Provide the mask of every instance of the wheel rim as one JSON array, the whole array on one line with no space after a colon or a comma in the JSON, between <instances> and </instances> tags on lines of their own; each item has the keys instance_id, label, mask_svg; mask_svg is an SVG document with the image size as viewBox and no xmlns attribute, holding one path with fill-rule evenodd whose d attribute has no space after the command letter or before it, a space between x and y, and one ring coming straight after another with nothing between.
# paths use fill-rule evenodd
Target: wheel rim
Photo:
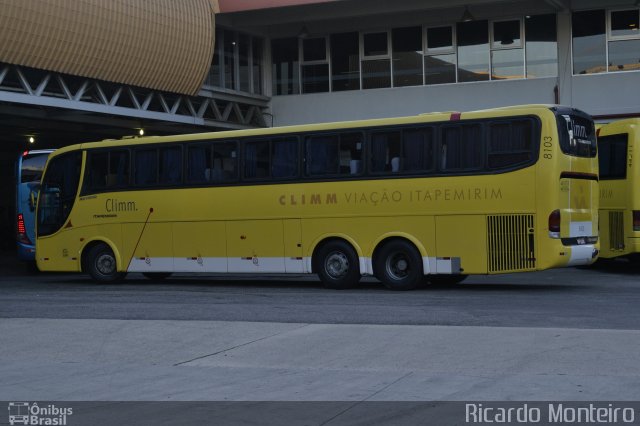
<instances>
[{"instance_id":1,"label":"wheel rim","mask_svg":"<svg viewBox=\"0 0 640 426\"><path fill-rule=\"evenodd\" d=\"M344 252L334 251L327 256L324 263L324 267L325 271L331 278L338 279L345 276L348 272L350 266L348 258Z\"/></svg>"},{"instance_id":2,"label":"wheel rim","mask_svg":"<svg viewBox=\"0 0 640 426\"><path fill-rule=\"evenodd\" d=\"M403 252L395 252L388 256L385 263L385 267L387 275L394 280L402 280L409 276L411 272L411 266L409 257Z\"/></svg>"},{"instance_id":3,"label":"wheel rim","mask_svg":"<svg viewBox=\"0 0 640 426\"><path fill-rule=\"evenodd\" d=\"M97 256L95 264L97 271L103 275L110 275L114 273L116 264L115 259L112 255L107 253L104 253Z\"/></svg>"}]
</instances>

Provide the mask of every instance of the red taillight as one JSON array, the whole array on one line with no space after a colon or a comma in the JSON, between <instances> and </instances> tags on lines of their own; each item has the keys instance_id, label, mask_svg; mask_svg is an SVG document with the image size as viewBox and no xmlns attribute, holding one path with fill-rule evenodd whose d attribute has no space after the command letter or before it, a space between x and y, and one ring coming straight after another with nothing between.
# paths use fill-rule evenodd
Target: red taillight
<instances>
[{"instance_id":1,"label":"red taillight","mask_svg":"<svg viewBox=\"0 0 640 426\"><path fill-rule=\"evenodd\" d=\"M26 228L24 220L23 214L19 213L17 217L17 233L18 241L25 244L32 244L26 233Z\"/></svg>"},{"instance_id":2,"label":"red taillight","mask_svg":"<svg viewBox=\"0 0 640 426\"><path fill-rule=\"evenodd\" d=\"M29 153L28 149L27 151L26 149L22 154L23 157L28 155Z\"/></svg>"},{"instance_id":3,"label":"red taillight","mask_svg":"<svg viewBox=\"0 0 640 426\"><path fill-rule=\"evenodd\" d=\"M18 226L18 233L21 234L26 234L26 228L25 226L23 214L19 213L21 214L18 214L17 222Z\"/></svg>"},{"instance_id":4,"label":"red taillight","mask_svg":"<svg viewBox=\"0 0 640 426\"><path fill-rule=\"evenodd\" d=\"M640 231L640 211L634 210L633 213L633 231Z\"/></svg>"},{"instance_id":5,"label":"red taillight","mask_svg":"<svg viewBox=\"0 0 640 426\"><path fill-rule=\"evenodd\" d=\"M552 233L560 233L561 217L560 212L561 211L557 209L550 213L548 220L548 224L549 232Z\"/></svg>"},{"instance_id":6,"label":"red taillight","mask_svg":"<svg viewBox=\"0 0 640 426\"><path fill-rule=\"evenodd\" d=\"M459 121L461 118L461 113L459 112L452 112L450 116L450 121Z\"/></svg>"}]
</instances>

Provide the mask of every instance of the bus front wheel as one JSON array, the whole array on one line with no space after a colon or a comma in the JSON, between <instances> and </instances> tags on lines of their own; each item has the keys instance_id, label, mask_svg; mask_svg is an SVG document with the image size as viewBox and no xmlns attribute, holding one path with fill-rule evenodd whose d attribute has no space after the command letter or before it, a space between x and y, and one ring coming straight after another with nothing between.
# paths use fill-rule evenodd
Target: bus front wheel
<instances>
[{"instance_id":1,"label":"bus front wheel","mask_svg":"<svg viewBox=\"0 0 640 426\"><path fill-rule=\"evenodd\" d=\"M394 290L411 290L415 288L422 282L423 274L422 257L416 248L409 242L402 240L392 240L384 245L377 254L373 264L376 277L389 289Z\"/></svg>"},{"instance_id":2,"label":"bus front wheel","mask_svg":"<svg viewBox=\"0 0 640 426\"><path fill-rule=\"evenodd\" d=\"M359 260L357 254L350 244L344 241L336 240L324 244L318 251L316 255L316 271L320 279L325 287L335 289L345 289L353 287L358 283L360 279Z\"/></svg>"},{"instance_id":3,"label":"bus front wheel","mask_svg":"<svg viewBox=\"0 0 640 426\"><path fill-rule=\"evenodd\" d=\"M110 283L122 280L126 274L122 272L118 272L116 259L114 253L108 245L101 243L90 248L86 255L85 269L94 280L101 283Z\"/></svg>"}]
</instances>

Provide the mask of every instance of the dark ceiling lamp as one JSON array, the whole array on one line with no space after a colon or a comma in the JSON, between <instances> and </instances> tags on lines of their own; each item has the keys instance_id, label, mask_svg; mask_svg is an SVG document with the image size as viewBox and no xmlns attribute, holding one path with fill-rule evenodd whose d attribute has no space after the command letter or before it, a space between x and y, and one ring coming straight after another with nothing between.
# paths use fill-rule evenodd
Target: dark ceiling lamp
<instances>
[{"instance_id":1,"label":"dark ceiling lamp","mask_svg":"<svg viewBox=\"0 0 640 426\"><path fill-rule=\"evenodd\" d=\"M469 22L474 20L475 19L471 13L470 12L468 6L465 6L461 19L462 22Z\"/></svg>"},{"instance_id":2,"label":"dark ceiling lamp","mask_svg":"<svg viewBox=\"0 0 640 426\"><path fill-rule=\"evenodd\" d=\"M298 37L301 38L307 38L310 34L310 33L306 25L304 23L298 34Z\"/></svg>"}]
</instances>

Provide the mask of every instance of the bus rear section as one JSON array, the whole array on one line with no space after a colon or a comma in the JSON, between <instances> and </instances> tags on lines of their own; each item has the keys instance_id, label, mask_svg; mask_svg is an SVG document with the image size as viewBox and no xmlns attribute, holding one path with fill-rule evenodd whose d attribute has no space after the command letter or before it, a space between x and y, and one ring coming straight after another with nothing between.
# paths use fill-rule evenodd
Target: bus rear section
<instances>
[{"instance_id":1,"label":"bus rear section","mask_svg":"<svg viewBox=\"0 0 640 426\"><path fill-rule=\"evenodd\" d=\"M560 266L572 266L587 265L594 262L599 253L598 234L598 217L599 191L597 162L596 133L594 123L588 115L575 109L557 108L556 113L559 146L557 168L549 176L550 184L559 186L559 191L551 191L559 195L548 217L548 233L550 238L557 241L555 249L559 250L560 258L564 260ZM543 162L549 154L545 150L547 140L543 137L541 154Z\"/></svg>"},{"instance_id":2,"label":"bus rear section","mask_svg":"<svg viewBox=\"0 0 640 426\"><path fill-rule=\"evenodd\" d=\"M31 262L35 261L35 216L36 202L40 186L41 177L48 157L53 150L33 150L22 153L16 163L16 227L17 249L18 260Z\"/></svg>"},{"instance_id":3,"label":"bus rear section","mask_svg":"<svg viewBox=\"0 0 640 426\"><path fill-rule=\"evenodd\" d=\"M634 164L634 158L638 158L637 154L640 123L640 119L634 118L614 122L601 126L598 135L598 143L600 175L600 211L601 257L607 259L626 256L633 260L638 260L640 251L640 196L638 196L640 177L640 171Z\"/></svg>"}]
</instances>

